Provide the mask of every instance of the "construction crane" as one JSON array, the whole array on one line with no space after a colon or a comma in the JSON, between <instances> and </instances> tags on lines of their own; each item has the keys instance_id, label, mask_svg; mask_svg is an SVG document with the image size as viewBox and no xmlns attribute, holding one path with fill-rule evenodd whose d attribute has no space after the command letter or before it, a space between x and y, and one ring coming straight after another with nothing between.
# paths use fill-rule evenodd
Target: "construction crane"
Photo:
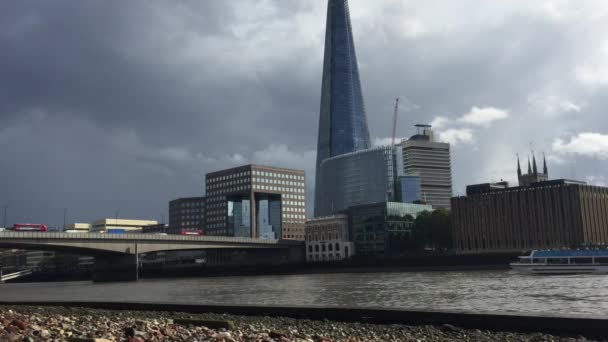
<instances>
[{"instance_id":1,"label":"construction crane","mask_svg":"<svg viewBox=\"0 0 608 342\"><path fill-rule=\"evenodd\" d=\"M397 98L395 103L393 121L392 142L392 146L394 146L395 145L396 133L397 120L398 112L399 98Z\"/></svg>"}]
</instances>

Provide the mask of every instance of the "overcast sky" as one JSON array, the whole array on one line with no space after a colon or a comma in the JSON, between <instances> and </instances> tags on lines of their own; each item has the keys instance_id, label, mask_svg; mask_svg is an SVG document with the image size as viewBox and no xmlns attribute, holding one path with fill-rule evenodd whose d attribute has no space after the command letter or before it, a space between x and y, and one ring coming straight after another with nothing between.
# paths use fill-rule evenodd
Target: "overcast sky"
<instances>
[{"instance_id":1,"label":"overcast sky","mask_svg":"<svg viewBox=\"0 0 608 342\"><path fill-rule=\"evenodd\" d=\"M313 185L322 64L326 1L317 0L97 1L15 1L0 1L0 206L8 205L8 224L25 221L62 225L64 208L68 208L68 222L85 222L115 215L116 209L123 218L167 219L167 201L178 197L203 195L204 173L251 162L306 169L310 216ZM378 144L389 141L395 97L402 101L397 132L402 138L413 134L413 123L434 123L440 138L452 142L454 193L463 193L466 184L504 179L515 180L516 152L526 159L531 147L548 155L550 176L581 179L604 185L608 153L608 121L605 110L608 100L608 2L576 0L496 1L460 0L351 0L350 8L371 137Z\"/></svg>"}]
</instances>

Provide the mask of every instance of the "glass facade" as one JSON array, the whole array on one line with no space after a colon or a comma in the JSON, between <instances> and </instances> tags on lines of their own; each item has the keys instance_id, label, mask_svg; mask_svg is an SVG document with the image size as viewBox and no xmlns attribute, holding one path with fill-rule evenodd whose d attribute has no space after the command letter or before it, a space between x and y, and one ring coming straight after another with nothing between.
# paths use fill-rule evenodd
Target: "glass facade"
<instances>
[{"instance_id":1,"label":"glass facade","mask_svg":"<svg viewBox=\"0 0 608 342\"><path fill-rule=\"evenodd\" d=\"M398 181L399 197L400 201L404 203L411 203L421 200L421 180L420 176L414 175L410 175L408 176L400 176Z\"/></svg>"},{"instance_id":2,"label":"glass facade","mask_svg":"<svg viewBox=\"0 0 608 342\"><path fill-rule=\"evenodd\" d=\"M323 174L323 178L317 181L320 196L316 205L317 215L325 216L340 212L352 206L387 201L395 201L394 188L395 190L394 177L393 147L385 146L350 153L327 159L322 162L320 169Z\"/></svg>"},{"instance_id":3,"label":"glass facade","mask_svg":"<svg viewBox=\"0 0 608 342\"><path fill-rule=\"evenodd\" d=\"M230 229L234 232L234 236L241 237L250 237L251 235L250 212L251 208L249 200L241 199L233 200L228 202L228 221L231 225Z\"/></svg>"},{"instance_id":4,"label":"glass facade","mask_svg":"<svg viewBox=\"0 0 608 342\"><path fill-rule=\"evenodd\" d=\"M403 240L407 239L414 220L418 214L426 210L431 211L432 207L427 205L393 202L378 203L350 208L349 215L351 218L351 232L357 253L361 255L374 255L378 256L401 252L396 248L402 248L402 244L398 244L396 240Z\"/></svg>"},{"instance_id":5,"label":"glass facade","mask_svg":"<svg viewBox=\"0 0 608 342\"><path fill-rule=\"evenodd\" d=\"M257 205L258 211L257 215L258 221L258 226L260 231L259 235L261 239L280 239L282 235L281 216L281 202L280 198L264 198L257 201Z\"/></svg>"},{"instance_id":6,"label":"glass facade","mask_svg":"<svg viewBox=\"0 0 608 342\"><path fill-rule=\"evenodd\" d=\"M320 168L322 161L331 157L364 149L371 147L360 80L347 0L328 0L325 45L318 139L315 203L318 203L320 190L319 180L323 177ZM320 215L315 204L315 217Z\"/></svg>"}]
</instances>

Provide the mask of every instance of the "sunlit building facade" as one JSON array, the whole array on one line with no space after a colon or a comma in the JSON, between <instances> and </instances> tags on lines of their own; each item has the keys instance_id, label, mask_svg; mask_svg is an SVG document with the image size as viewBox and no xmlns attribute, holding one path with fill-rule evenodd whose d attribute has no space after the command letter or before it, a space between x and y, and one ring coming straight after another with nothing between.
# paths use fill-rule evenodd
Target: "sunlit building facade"
<instances>
[{"instance_id":1,"label":"sunlit building facade","mask_svg":"<svg viewBox=\"0 0 608 342\"><path fill-rule=\"evenodd\" d=\"M208 235L250 237L268 239L285 239L304 240L304 225L306 218L305 203L306 199L305 190L305 175L303 170L299 170L256 165L247 165L239 167L210 173L206 175L206 231Z\"/></svg>"}]
</instances>

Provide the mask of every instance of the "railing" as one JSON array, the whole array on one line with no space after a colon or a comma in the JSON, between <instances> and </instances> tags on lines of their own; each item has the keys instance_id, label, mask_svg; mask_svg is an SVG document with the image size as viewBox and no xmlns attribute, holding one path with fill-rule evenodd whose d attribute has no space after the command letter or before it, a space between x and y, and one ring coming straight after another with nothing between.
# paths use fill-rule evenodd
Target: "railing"
<instances>
[{"instance_id":1,"label":"railing","mask_svg":"<svg viewBox=\"0 0 608 342\"><path fill-rule=\"evenodd\" d=\"M273 240L259 239L240 237L206 236L184 235L167 235L145 234L138 233L134 234L88 233L67 233L45 232L20 232L4 231L0 233L0 241L14 239L25 240L87 240L91 241L100 240L145 241L178 241L231 243L254 244L277 244L298 245L304 243L300 241L284 240Z\"/></svg>"}]
</instances>

